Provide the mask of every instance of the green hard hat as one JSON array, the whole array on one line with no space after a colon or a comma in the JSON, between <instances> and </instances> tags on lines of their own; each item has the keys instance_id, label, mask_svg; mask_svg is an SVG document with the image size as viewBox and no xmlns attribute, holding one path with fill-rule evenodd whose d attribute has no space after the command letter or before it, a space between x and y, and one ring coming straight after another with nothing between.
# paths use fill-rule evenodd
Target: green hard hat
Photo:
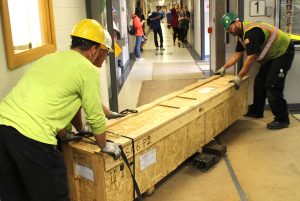
<instances>
[{"instance_id":1,"label":"green hard hat","mask_svg":"<svg viewBox=\"0 0 300 201\"><path fill-rule=\"evenodd\" d=\"M235 13L231 12L227 12L229 13L224 14L221 19L221 23L226 31L228 30L230 26L238 17Z\"/></svg>"}]
</instances>

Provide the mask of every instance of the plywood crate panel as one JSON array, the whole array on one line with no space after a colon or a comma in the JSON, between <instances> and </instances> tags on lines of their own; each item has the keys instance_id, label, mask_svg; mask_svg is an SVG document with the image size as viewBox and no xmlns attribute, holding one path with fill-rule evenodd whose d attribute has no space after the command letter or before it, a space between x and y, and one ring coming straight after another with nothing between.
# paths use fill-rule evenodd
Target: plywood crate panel
<instances>
[{"instance_id":1,"label":"plywood crate panel","mask_svg":"<svg viewBox=\"0 0 300 201\"><path fill-rule=\"evenodd\" d=\"M223 77L213 76L209 78L191 85L179 91L175 92L156 100L151 103L138 108L139 113L129 115L124 118L115 121L107 126L107 138L112 140L117 143L122 144L127 157L131 162L135 159L135 176L142 193L153 187L158 182L179 166L182 162L195 153L204 145L239 118L247 110L248 78L243 80L241 88L237 91L229 81L233 79L233 76L227 76ZM106 154L102 154L97 146L91 144L85 139L79 142L73 142L64 145L63 153L66 160L68 174L68 178L71 200L86 201L92 200L103 201L129 201L134 199L133 192L133 183L129 172L122 159L115 161Z\"/></svg>"}]
</instances>

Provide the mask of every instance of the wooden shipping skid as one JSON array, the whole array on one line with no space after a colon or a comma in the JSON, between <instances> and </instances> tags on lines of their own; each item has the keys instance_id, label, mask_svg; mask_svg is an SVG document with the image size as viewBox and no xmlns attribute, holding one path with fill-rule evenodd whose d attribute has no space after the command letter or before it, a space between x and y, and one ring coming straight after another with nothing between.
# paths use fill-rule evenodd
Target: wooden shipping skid
<instances>
[{"instance_id":1,"label":"wooden shipping skid","mask_svg":"<svg viewBox=\"0 0 300 201\"><path fill-rule=\"evenodd\" d=\"M129 115L124 118L115 121L107 126L107 131L112 132L107 134L108 138L115 142L123 145L125 153L130 161L133 161L133 153L131 140L121 136L126 136L134 139L135 155L135 175L141 191L143 193L152 188L157 183L175 169L183 162L230 125L241 117L247 110L248 91L249 79L245 77L239 90L235 90L232 83L228 83L234 76L212 76L212 77L202 80L179 91L175 92L156 100L151 103L138 108L139 113ZM114 161L110 156L101 153L97 146L90 144L88 140L83 140L79 142L71 142L64 145L63 152L67 167L67 174L71 200L82 201L129 201L133 200L133 186L131 177L129 172L122 160Z\"/></svg>"}]
</instances>

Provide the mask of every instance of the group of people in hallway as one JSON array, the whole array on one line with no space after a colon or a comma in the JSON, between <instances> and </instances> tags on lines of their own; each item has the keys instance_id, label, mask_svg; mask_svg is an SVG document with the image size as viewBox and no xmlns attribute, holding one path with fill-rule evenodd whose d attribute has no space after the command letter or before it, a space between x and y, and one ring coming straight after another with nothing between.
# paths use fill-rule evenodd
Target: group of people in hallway
<instances>
[{"instance_id":1,"label":"group of people in hallway","mask_svg":"<svg viewBox=\"0 0 300 201\"><path fill-rule=\"evenodd\" d=\"M186 40L187 34L189 29L190 17L190 13L187 6L184 6L181 10L177 2L170 11L172 16L171 21L171 26L173 30L173 43L176 47L176 38L178 41L178 47L183 47ZM164 39L161 24L162 21L165 16L161 6L156 6L156 11L153 12L149 11L148 13L147 24L153 32L154 36L154 43L156 50L165 50L164 45ZM141 57L141 53L142 47L144 43L145 31L145 25L146 21L141 8L136 7L134 15L132 17L134 24L136 40L135 49L135 56L137 61L144 61L145 59ZM159 36L159 41L158 39Z\"/></svg>"},{"instance_id":2,"label":"group of people in hallway","mask_svg":"<svg viewBox=\"0 0 300 201\"><path fill-rule=\"evenodd\" d=\"M176 3L174 7L174 8L171 9L172 18L171 19L171 26L173 30L173 45L176 46L176 37L178 41L178 47L183 47L184 43L186 39L189 28L190 18L190 13L187 6L184 6L181 10L179 4Z\"/></svg>"},{"instance_id":3,"label":"group of people in hallway","mask_svg":"<svg viewBox=\"0 0 300 201\"><path fill-rule=\"evenodd\" d=\"M66 172L66 167L60 152L57 147L57 136L62 139L74 139L74 135L68 135L71 123L78 132L87 132L86 125L82 122L81 107L86 114L86 120L90 128L89 132L93 133L96 143L100 147L102 152L111 155L116 161L120 156L120 148L116 143L106 140L106 122L105 115L109 118L117 118L123 116L118 113L109 111L101 102L99 72L97 68L101 67L108 54L113 51L111 35L96 20L88 19L83 19L77 23L71 34L71 49L46 55L35 62L11 91L0 103L0 196L3 201L13 200L18 201L65 201L69 200ZM216 73L223 76L226 69L232 66L239 60L243 58L243 52L246 51L247 55L242 68L232 81L236 89L239 89L243 78L255 62L261 63L260 69L255 79L254 88L254 100L245 116L255 118L262 118L266 98L275 117L273 121L267 124L268 129L281 129L289 126L288 108L283 93L286 76L292 64L294 53L294 46L288 35L277 28L267 23L242 21L235 14L230 12L224 15L221 20L224 29L234 36L239 38L235 52L230 58ZM133 18L136 29L136 44L135 51L136 57L141 59L140 48L144 34L143 27L145 20L140 19L141 10L137 9ZM157 48L164 48L160 23L162 16L159 7L156 12L149 17L156 34L161 35L160 45L157 40L155 44ZM180 13L179 7L175 5L174 12ZM185 15L178 14L178 22Z\"/></svg>"}]
</instances>

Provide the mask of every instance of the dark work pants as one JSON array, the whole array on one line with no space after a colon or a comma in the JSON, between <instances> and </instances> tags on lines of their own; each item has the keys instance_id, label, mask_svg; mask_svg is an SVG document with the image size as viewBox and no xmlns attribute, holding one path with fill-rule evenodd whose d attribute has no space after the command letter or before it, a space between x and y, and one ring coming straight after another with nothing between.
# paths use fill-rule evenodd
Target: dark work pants
<instances>
[{"instance_id":1,"label":"dark work pants","mask_svg":"<svg viewBox=\"0 0 300 201\"><path fill-rule=\"evenodd\" d=\"M254 87L254 95L253 104L250 109L259 113L263 113L265 103L265 99L267 98L271 109L276 121L285 122L289 122L287 103L285 99L283 94L285 81L287 73L291 67L294 56L294 46L293 42L291 42L285 54L268 62L260 67L260 69L255 78ZM283 74L280 74L280 69L283 69Z\"/></svg>"},{"instance_id":2,"label":"dark work pants","mask_svg":"<svg viewBox=\"0 0 300 201\"><path fill-rule=\"evenodd\" d=\"M163 39L162 30L160 26L159 28L153 29L154 34L154 38L155 46L158 47L159 47L158 45L157 34L158 34L160 38L160 47L164 47L163 46Z\"/></svg>"},{"instance_id":3,"label":"dark work pants","mask_svg":"<svg viewBox=\"0 0 300 201\"><path fill-rule=\"evenodd\" d=\"M177 37L179 41L179 31L178 27L173 27L173 41L175 44L176 38Z\"/></svg>"},{"instance_id":4,"label":"dark work pants","mask_svg":"<svg viewBox=\"0 0 300 201\"><path fill-rule=\"evenodd\" d=\"M7 126L0 125L0 193L1 201L69 201L66 174L66 168L61 153L54 145L50 145L38 142L28 138L21 134L14 128Z\"/></svg>"},{"instance_id":5,"label":"dark work pants","mask_svg":"<svg viewBox=\"0 0 300 201\"><path fill-rule=\"evenodd\" d=\"M179 29L179 40L182 42L184 42L187 35L188 30L184 29Z\"/></svg>"}]
</instances>

